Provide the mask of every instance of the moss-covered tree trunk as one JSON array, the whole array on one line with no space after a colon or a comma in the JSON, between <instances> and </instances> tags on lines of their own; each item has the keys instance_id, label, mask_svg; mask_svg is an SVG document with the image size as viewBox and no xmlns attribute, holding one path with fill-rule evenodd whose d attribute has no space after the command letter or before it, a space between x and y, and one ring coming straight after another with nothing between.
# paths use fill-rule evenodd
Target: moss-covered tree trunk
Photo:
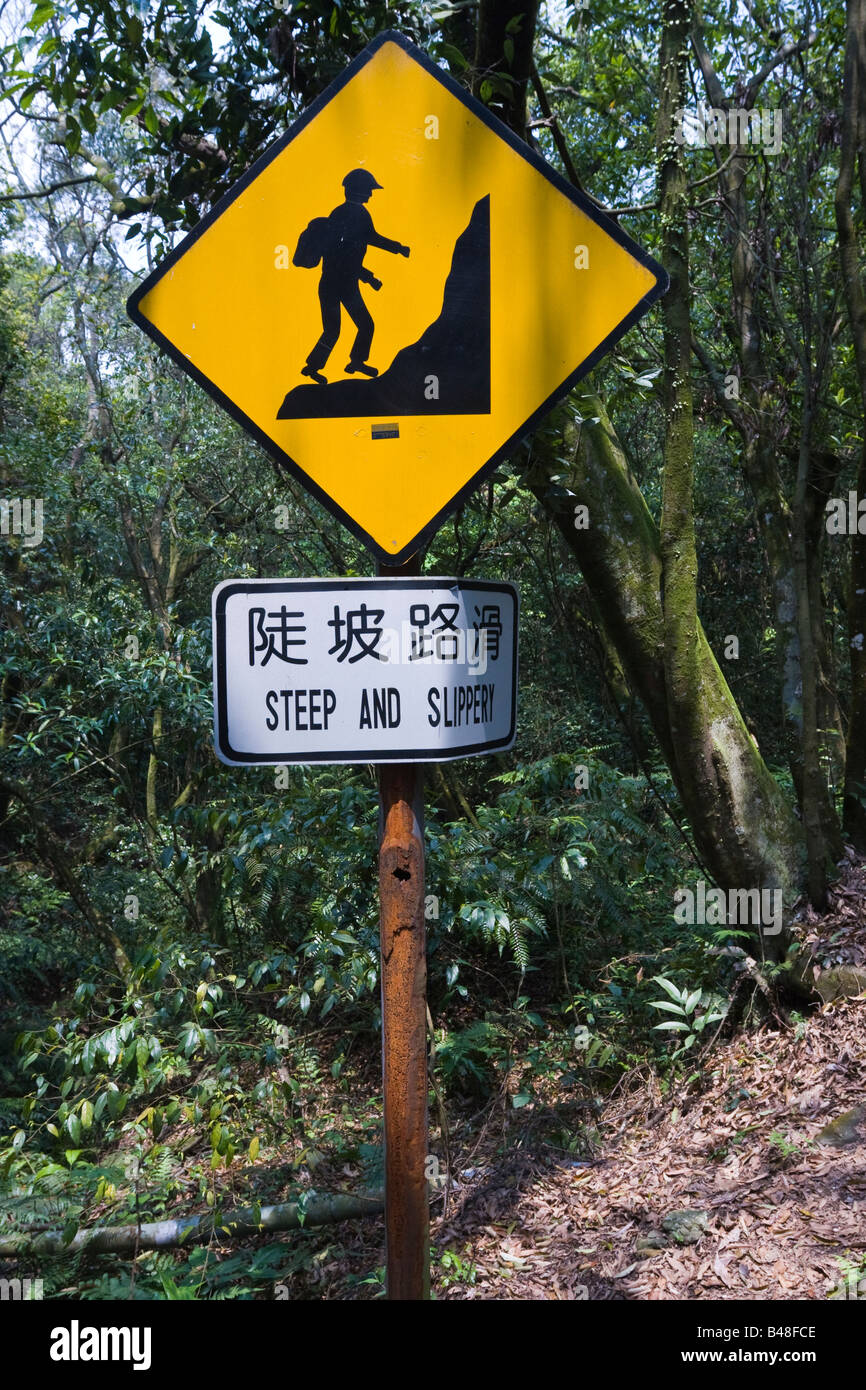
<instances>
[{"instance_id":1,"label":"moss-covered tree trunk","mask_svg":"<svg viewBox=\"0 0 866 1390\"><path fill-rule=\"evenodd\" d=\"M800 892L803 869L803 831L785 795L764 762L698 621L696 650L697 700L703 723L710 784L692 776L683 777L669 713L665 660L665 627L662 602L663 574L660 533L638 486L600 397L586 392L575 396L534 439L527 480L581 569L632 690L644 706L691 823L700 857L718 884L725 888L760 886L781 888L787 904ZM575 506L587 507L590 525L584 530L575 527ZM550 486L554 474L561 485Z\"/></svg>"},{"instance_id":2,"label":"moss-covered tree trunk","mask_svg":"<svg viewBox=\"0 0 866 1390\"><path fill-rule=\"evenodd\" d=\"M681 784L691 792L712 787L710 752L701 700L697 592L697 559L694 518L694 431L691 374L691 346L687 179L682 145L674 139L674 113L683 103L690 8L689 0L664 0L660 64L660 92L657 137L659 200L662 235L662 261L670 276L670 287L662 302L664 361L665 434L662 508L660 534L662 566L662 610L665 682L668 713Z\"/></svg>"},{"instance_id":3,"label":"moss-covered tree trunk","mask_svg":"<svg viewBox=\"0 0 866 1390\"><path fill-rule=\"evenodd\" d=\"M666 245L668 268L680 281L665 322L668 375L674 389L668 412L664 545L600 398L588 392L577 395L535 437L526 478L577 559L630 686L643 703L679 791L703 862L722 888L780 888L788 905L800 891L803 874L803 830L760 754L705 637L698 618L692 484L687 245L684 241L685 176L674 164L661 163L662 192L674 216ZM680 99L690 19L688 3L669 0L663 61L664 115L660 117L661 150L666 156L672 145L672 113L686 101ZM506 115L513 129L524 135L526 110L516 101ZM782 954L784 934L761 941L767 955ZM562 457L567 452L572 459L563 488L551 486L551 476L563 474ZM575 504L588 507L589 529L575 528ZM488 44L483 53L487 68L497 68L496 50ZM481 2L482 21L490 3Z\"/></svg>"}]
</instances>

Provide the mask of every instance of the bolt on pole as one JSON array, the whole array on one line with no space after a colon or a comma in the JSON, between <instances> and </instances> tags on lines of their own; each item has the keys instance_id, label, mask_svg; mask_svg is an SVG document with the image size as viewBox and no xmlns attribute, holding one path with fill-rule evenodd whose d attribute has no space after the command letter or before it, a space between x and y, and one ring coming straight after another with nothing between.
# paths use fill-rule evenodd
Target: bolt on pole
<instances>
[{"instance_id":1,"label":"bolt on pole","mask_svg":"<svg viewBox=\"0 0 866 1390\"><path fill-rule=\"evenodd\" d=\"M382 1031L385 1161L386 1276L388 1300L421 1300L429 1297L429 1215L426 1164L428 1133L427 1094L426 971L423 790L423 765L416 763L379 765L380 825L379 868ZM380 576L397 578L421 572L417 555L400 567L379 566Z\"/></svg>"}]
</instances>

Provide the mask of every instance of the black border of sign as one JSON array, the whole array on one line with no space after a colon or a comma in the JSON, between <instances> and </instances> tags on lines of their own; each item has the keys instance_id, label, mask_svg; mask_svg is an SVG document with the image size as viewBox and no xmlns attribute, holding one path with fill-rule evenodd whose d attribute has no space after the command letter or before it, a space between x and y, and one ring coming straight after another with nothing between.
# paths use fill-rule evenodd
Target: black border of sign
<instances>
[{"instance_id":1,"label":"black border of sign","mask_svg":"<svg viewBox=\"0 0 866 1390\"><path fill-rule=\"evenodd\" d=\"M396 31L389 30L378 35L326 90L313 102L283 136L279 137L130 295L126 307L131 320L154 341L281 465L373 553L378 560L391 565L402 563L427 543L452 511L460 507L483 480L541 420L544 415L575 386L668 288L668 273L609 218L469 93L444 72L420 49ZM369 61L382 46L390 42L398 45L441 85L632 256L656 277L656 284L596 349L586 358L451 499L398 553L385 551L374 538L353 520L308 474L203 374L140 312L139 303L204 232Z\"/></svg>"},{"instance_id":2,"label":"black border of sign","mask_svg":"<svg viewBox=\"0 0 866 1390\"><path fill-rule=\"evenodd\" d=\"M433 763L508 749L513 745L516 735L518 672L519 593L512 582L440 576L407 577L408 578L310 579L255 579L222 581L212 592L212 623L214 715L214 745L218 758L227 766L306 764L316 763L342 765L418 762ZM236 594L265 590L270 593L317 592L335 588L340 590L427 589L478 589L511 594L514 604L514 626L512 659L511 722L508 737L494 741L433 751L401 750L379 754L366 750L348 750L338 755L330 753L297 755L241 754L229 744L227 721L227 664L225 608L228 598Z\"/></svg>"}]
</instances>

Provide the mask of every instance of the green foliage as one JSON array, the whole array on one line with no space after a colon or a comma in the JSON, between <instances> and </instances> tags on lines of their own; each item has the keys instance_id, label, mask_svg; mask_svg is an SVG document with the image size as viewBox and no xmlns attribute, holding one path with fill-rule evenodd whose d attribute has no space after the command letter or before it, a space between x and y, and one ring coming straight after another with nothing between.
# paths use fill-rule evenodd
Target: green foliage
<instances>
[{"instance_id":1,"label":"green foliage","mask_svg":"<svg viewBox=\"0 0 866 1390\"><path fill-rule=\"evenodd\" d=\"M477 1270L471 1251L468 1247L462 1251L447 1249L442 1252L438 1259L438 1282L442 1288L446 1289L456 1284L468 1286L476 1284ZM431 1255L435 1262L436 1251Z\"/></svg>"},{"instance_id":2,"label":"green foliage","mask_svg":"<svg viewBox=\"0 0 866 1390\"><path fill-rule=\"evenodd\" d=\"M662 976L654 976L653 980L663 988L669 997L665 1000L650 1000L651 1007L677 1016L655 1026L655 1031L675 1031L683 1035L682 1044L672 1055L674 1059L678 1059L694 1046L708 1026L722 1022L727 1012L727 1003L720 995L700 989L679 989L668 979Z\"/></svg>"},{"instance_id":3,"label":"green foliage","mask_svg":"<svg viewBox=\"0 0 866 1390\"><path fill-rule=\"evenodd\" d=\"M447 1087L483 1096L489 1093L492 1073L503 1066L508 1053L509 1038L501 1023L490 1019L476 1020L465 1028L448 1034L435 1045L438 1069Z\"/></svg>"},{"instance_id":4,"label":"green foliage","mask_svg":"<svg viewBox=\"0 0 866 1390\"><path fill-rule=\"evenodd\" d=\"M0 798L0 1199L14 1228L158 1219L191 1205L220 1209L237 1184L248 1199L304 1194L321 1164L349 1183L381 1180L380 1100L374 1089L380 1025L375 773L365 768L227 769L211 753L210 590L227 576L369 573L358 545L127 324L122 307L135 276L192 225L378 30L395 24L465 81L473 77L474 7L302 0L279 5L38 1L0 57L0 84L25 124L28 158L50 196L0 204L0 405L3 494L43 498L48 525L38 547L0 537L0 772L27 792ZM522 597L519 743L511 754L448 765L426 788L429 986L436 1080L449 1107L502 1097L514 1126L543 1125L551 1146L571 1154L592 1148L596 1108L622 1075L651 1061L668 1073L723 1019L730 964L706 951L738 936L673 922L672 890L693 872L680 805L648 724L612 663L594 599L531 482L535 446L523 443L431 542L426 571L515 579ZM771 73L760 102L786 110L785 159L754 159L762 265L773 293L759 305L766 396L760 414L779 423L774 456L782 495L794 475L799 422L791 337L813 319L827 370L815 387L816 443L845 486L861 450L855 357L838 312L838 268L825 230L832 218L841 10L821 10L815 48ZM548 13L534 50L538 69L587 188L610 207L638 206L633 229L651 251L660 232L653 217L658 14L604 4ZM766 756L783 761L786 736L767 688L778 632L755 498L741 476L738 430L695 359L700 615L716 653L738 632L741 658L724 669ZM63 1298L271 1298L277 1280L305 1282L321 1249L301 1230L288 1242L221 1256L199 1250L51 1264L50 1289ZM658 325L650 320L594 373L652 514L659 513L664 438ZM720 267L731 246L712 182L717 150L690 150L693 331L700 345L723 353L734 337ZM708 6L701 17L726 92L775 51L763 9L737 13L734 45L729 8ZM831 656L845 670L847 572L838 547L825 567ZM438 1259L440 1288L476 1281L471 1252L446 1249ZM517 18L504 41L504 68L482 76L483 101L510 93ZM555 417L553 490L563 497L573 461ZM561 158L550 123L533 134L553 163ZM346 1281L381 1296L382 1269ZM834 780L829 730L821 764ZM666 997L647 1000L647 975ZM5 169L10 192L23 171Z\"/></svg>"},{"instance_id":5,"label":"green foliage","mask_svg":"<svg viewBox=\"0 0 866 1390\"><path fill-rule=\"evenodd\" d=\"M769 1137L769 1143L771 1147L771 1153L784 1163L802 1157L803 1147L802 1142L793 1141L779 1130L773 1130Z\"/></svg>"}]
</instances>

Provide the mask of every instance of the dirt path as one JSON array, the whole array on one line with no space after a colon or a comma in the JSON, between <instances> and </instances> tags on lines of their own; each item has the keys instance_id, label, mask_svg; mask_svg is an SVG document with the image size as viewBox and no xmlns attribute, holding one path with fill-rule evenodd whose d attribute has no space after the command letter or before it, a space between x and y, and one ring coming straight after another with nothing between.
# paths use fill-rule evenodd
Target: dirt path
<instances>
[{"instance_id":1,"label":"dirt path","mask_svg":"<svg viewBox=\"0 0 866 1390\"><path fill-rule=\"evenodd\" d=\"M712 1071L701 1094L687 1090L660 1105L650 1088L624 1096L605 1110L599 1159L591 1164L568 1163L552 1169L527 1157L490 1173L461 1193L457 1211L436 1230L437 1241L467 1252L476 1266L475 1285L446 1291L444 1297L494 1299L823 1299L842 1282L846 1260L860 1266L866 1256L866 1122L828 1143L815 1143L824 1126L860 1106L866 1116L866 999L828 1003L809 1018L744 1034L714 1049ZM866 964L866 871L859 861L848 866L825 918L804 911L800 929L822 966ZM666 1213L696 1207L708 1215L707 1229L695 1245L672 1246L642 1257L636 1250L636 1240L659 1227Z\"/></svg>"},{"instance_id":2,"label":"dirt path","mask_svg":"<svg viewBox=\"0 0 866 1390\"><path fill-rule=\"evenodd\" d=\"M824 1298L842 1279L841 1259L861 1260L866 1249L866 1142L834 1147L813 1144L825 1123L863 1103L866 1047L866 1002L848 1001L829 1006L803 1026L804 1036L762 1030L719 1050L712 1088L679 1106L631 1117L621 1138L605 1146L598 1164L531 1171L502 1175L467 1194L459 1217L439 1227L437 1240L470 1245L477 1273L475 1287L455 1289L455 1297L530 1299L767 1299ZM666 1213L682 1208L700 1208L710 1216L707 1230L696 1245L667 1248L644 1259L635 1254L636 1239L659 1226ZM607 1113L605 1131L617 1129L617 1111Z\"/></svg>"}]
</instances>

